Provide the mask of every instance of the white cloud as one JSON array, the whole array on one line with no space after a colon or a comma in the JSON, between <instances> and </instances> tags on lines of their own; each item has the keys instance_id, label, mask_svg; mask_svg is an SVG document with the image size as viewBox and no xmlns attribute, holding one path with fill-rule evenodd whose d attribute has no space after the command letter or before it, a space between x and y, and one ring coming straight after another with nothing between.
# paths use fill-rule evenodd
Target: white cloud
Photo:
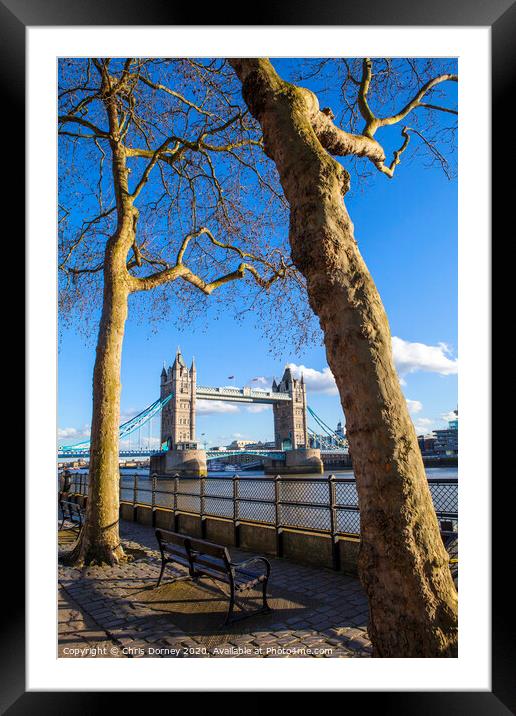
<instances>
[{"instance_id":1,"label":"white cloud","mask_svg":"<svg viewBox=\"0 0 516 716\"><path fill-rule=\"evenodd\" d=\"M454 411L450 411L441 415L442 419L447 422L453 420L457 419L457 416Z\"/></svg>"},{"instance_id":2,"label":"white cloud","mask_svg":"<svg viewBox=\"0 0 516 716\"><path fill-rule=\"evenodd\" d=\"M58 428L58 437L61 438L77 437L79 431L76 428L70 427L66 428Z\"/></svg>"},{"instance_id":3,"label":"white cloud","mask_svg":"<svg viewBox=\"0 0 516 716\"><path fill-rule=\"evenodd\" d=\"M256 403L258 404L253 404L246 407L246 410L251 413L259 413L270 410L271 406L267 404L262 404Z\"/></svg>"},{"instance_id":4,"label":"white cloud","mask_svg":"<svg viewBox=\"0 0 516 716\"><path fill-rule=\"evenodd\" d=\"M449 375L458 373L458 359L451 357L451 349L444 343L433 346L422 343L414 342L409 342L394 336L392 339L393 359L398 371L401 376L419 371L433 372L443 375Z\"/></svg>"},{"instance_id":5,"label":"white cloud","mask_svg":"<svg viewBox=\"0 0 516 716\"><path fill-rule=\"evenodd\" d=\"M413 414L421 412L423 406L421 402L417 400L406 399L407 406L409 411L409 413Z\"/></svg>"},{"instance_id":6,"label":"white cloud","mask_svg":"<svg viewBox=\"0 0 516 716\"><path fill-rule=\"evenodd\" d=\"M90 437L90 432L91 428L90 425L86 425L81 428L69 427L62 428L58 428L57 434L59 443L62 443L73 444L84 440Z\"/></svg>"},{"instance_id":7,"label":"white cloud","mask_svg":"<svg viewBox=\"0 0 516 716\"><path fill-rule=\"evenodd\" d=\"M233 403L221 401L214 401L202 399L198 399L196 402L196 409L198 414L203 415L214 415L226 413L235 413L239 412L239 407Z\"/></svg>"},{"instance_id":8,"label":"white cloud","mask_svg":"<svg viewBox=\"0 0 516 716\"><path fill-rule=\"evenodd\" d=\"M426 434L430 432L434 429L435 425L434 420L427 418L419 417L414 422L415 430L418 435L422 434Z\"/></svg>"},{"instance_id":9,"label":"white cloud","mask_svg":"<svg viewBox=\"0 0 516 716\"><path fill-rule=\"evenodd\" d=\"M337 394L338 392L333 375L329 367L326 367L321 371L301 365L297 365L294 363L290 363L286 366L290 368L292 373L295 378L300 378L303 374L307 390L313 392L319 392L329 394Z\"/></svg>"}]
</instances>

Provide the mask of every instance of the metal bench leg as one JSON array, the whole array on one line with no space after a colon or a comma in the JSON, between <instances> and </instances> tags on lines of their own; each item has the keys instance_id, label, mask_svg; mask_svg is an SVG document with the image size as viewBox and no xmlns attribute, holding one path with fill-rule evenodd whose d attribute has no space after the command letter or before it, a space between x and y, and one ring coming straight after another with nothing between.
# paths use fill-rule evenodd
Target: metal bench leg
<instances>
[{"instance_id":1,"label":"metal bench leg","mask_svg":"<svg viewBox=\"0 0 516 716\"><path fill-rule=\"evenodd\" d=\"M163 576L166 563L163 559L160 573L159 578L157 583L157 587L159 587Z\"/></svg>"},{"instance_id":2,"label":"metal bench leg","mask_svg":"<svg viewBox=\"0 0 516 716\"><path fill-rule=\"evenodd\" d=\"M225 625L229 624L233 610L235 602L234 593L231 589L230 602L228 610L225 621L224 620L223 625Z\"/></svg>"},{"instance_id":3,"label":"metal bench leg","mask_svg":"<svg viewBox=\"0 0 516 716\"><path fill-rule=\"evenodd\" d=\"M272 611L272 610L268 604L267 599L267 588L268 580L264 581L262 585L263 601L263 610L268 612Z\"/></svg>"}]
</instances>

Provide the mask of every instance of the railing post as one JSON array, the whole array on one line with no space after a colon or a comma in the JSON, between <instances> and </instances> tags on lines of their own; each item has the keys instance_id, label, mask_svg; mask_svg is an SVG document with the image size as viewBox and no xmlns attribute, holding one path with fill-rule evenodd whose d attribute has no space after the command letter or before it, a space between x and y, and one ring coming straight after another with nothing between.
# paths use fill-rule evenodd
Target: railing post
<instances>
[{"instance_id":1,"label":"railing post","mask_svg":"<svg viewBox=\"0 0 516 716\"><path fill-rule=\"evenodd\" d=\"M334 474L331 474L328 479L329 495L330 521L330 529L332 548L332 561L333 569L338 570L340 569L340 551L339 542L337 534L336 483L336 478Z\"/></svg>"},{"instance_id":2,"label":"railing post","mask_svg":"<svg viewBox=\"0 0 516 716\"><path fill-rule=\"evenodd\" d=\"M177 496L179 481L179 474L173 477L174 483L174 492L173 511L174 509L173 518L173 531L178 533L178 529L179 523L177 510L178 508L178 494Z\"/></svg>"},{"instance_id":3,"label":"railing post","mask_svg":"<svg viewBox=\"0 0 516 716\"><path fill-rule=\"evenodd\" d=\"M153 474L151 479L152 483L151 488L151 515L152 527L155 528L156 524L156 493L157 479L155 474Z\"/></svg>"},{"instance_id":4,"label":"railing post","mask_svg":"<svg viewBox=\"0 0 516 716\"><path fill-rule=\"evenodd\" d=\"M199 488L200 496L200 516L201 538L206 540L206 522L204 513L205 511L205 477L201 475L200 480L200 490Z\"/></svg>"},{"instance_id":5,"label":"railing post","mask_svg":"<svg viewBox=\"0 0 516 716\"><path fill-rule=\"evenodd\" d=\"M282 531L281 526L281 515L280 510L281 496L280 487L281 475L276 475L274 484L275 488L275 522L276 544L276 557L283 557Z\"/></svg>"},{"instance_id":6,"label":"railing post","mask_svg":"<svg viewBox=\"0 0 516 716\"><path fill-rule=\"evenodd\" d=\"M133 521L137 521L137 507L136 503L137 503L138 481L138 476L136 472L133 476Z\"/></svg>"},{"instance_id":7,"label":"railing post","mask_svg":"<svg viewBox=\"0 0 516 716\"><path fill-rule=\"evenodd\" d=\"M240 525L238 520L239 514L238 504L239 496L239 476L238 474L233 477L233 516L234 538L234 546L239 548L240 544Z\"/></svg>"}]
</instances>

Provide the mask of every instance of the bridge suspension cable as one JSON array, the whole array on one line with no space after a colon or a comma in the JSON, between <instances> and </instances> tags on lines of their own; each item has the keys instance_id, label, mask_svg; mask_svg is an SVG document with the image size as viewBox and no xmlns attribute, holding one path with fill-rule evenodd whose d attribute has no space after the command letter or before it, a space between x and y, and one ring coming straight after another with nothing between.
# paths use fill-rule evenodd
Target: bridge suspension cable
<instances>
[{"instance_id":1,"label":"bridge suspension cable","mask_svg":"<svg viewBox=\"0 0 516 716\"><path fill-rule=\"evenodd\" d=\"M347 441L339 435L322 420L315 412L311 407L307 405L307 410L319 426L326 434L330 438L340 446L343 447L347 446ZM313 435L316 435L315 431L309 430Z\"/></svg>"},{"instance_id":2,"label":"bridge suspension cable","mask_svg":"<svg viewBox=\"0 0 516 716\"><path fill-rule=\"evenodd\" d=\"M158 399L135 416L121 424L119 428L119 439L128 437L137 430L138 431L158 413L162 410L165 405L170 401L174 395L170 394L163 399ZM63 447L59 449L65 451L70 450L87 449L90 444L90 439L76 444Z\"/></svg>"},{"instance_id":3,"label":"bridge suspension cable","mask_svg":"<svg viewBox=\"0 0 516 716\"><path fill-rule=\"evenodd\" d=\"M336 443L334 438L328 435L318 433L309 427L307 427L309 437L313 440L313 447L318 447L325 450L334 449L337 447Z\"/></svg>"}]
</instances>

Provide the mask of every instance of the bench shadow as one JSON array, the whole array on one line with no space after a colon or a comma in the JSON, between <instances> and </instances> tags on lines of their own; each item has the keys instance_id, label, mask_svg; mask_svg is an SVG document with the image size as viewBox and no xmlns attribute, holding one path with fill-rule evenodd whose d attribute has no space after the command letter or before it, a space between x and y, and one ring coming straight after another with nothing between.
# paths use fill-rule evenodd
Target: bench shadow
<instances>
[{"instance_id":1,"label":"bench shadow","mask_svg":"<svg viewBox=\"0 0 516 716\"><path fill-rule=\"evenodd\" d=\"M195 581L166 582L159 587L147 588L133 595L132 601L168 617L172 623L190 636L194 636L203 644L210 647L229 640L232 636L272 630L284 627L286 621L306 618L315 608L323 606L321 602L270 583L267 592L267 599L271 611L267 613L258 613L262 607L262 599L261 588L249 592L237 599L233 615L235 620L225 625L229 602L229 595L223 589L203 578Z\"/></svg>"}]
</instances>

